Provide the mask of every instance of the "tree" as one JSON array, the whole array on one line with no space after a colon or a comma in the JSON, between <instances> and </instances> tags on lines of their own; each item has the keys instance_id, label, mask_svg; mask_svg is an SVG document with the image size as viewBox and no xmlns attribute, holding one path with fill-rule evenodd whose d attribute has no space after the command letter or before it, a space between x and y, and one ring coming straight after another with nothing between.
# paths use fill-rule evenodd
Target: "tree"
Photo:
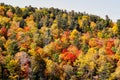
<instances>
[{"instance_id":1,"label":"tree","mask_svg":"<svg viewBox=\"0 0 120 80\"><path fill-rule=\"evenodd\" d=\"M22 15L23 19L26 19L29 15L29 11L26 9L24 10Z\"/></svg>"},{"instance_id":2,"label":"tree","mask_svg":"<svg viewBox=\"0 0 120 80\"><path fill-rule=\"evenodd\" d=\"M16 6L15 11L16 15L18 16L22 16L22 12L21 8L17 7Z\"/></svg>"},{"instance_id":3,"label":"tree","mask_svg":"<svg viewBox=\"0 0 120 80\"><path fill-rule=\"evenodd\" d=\"M117 21L118 31L120 35L120 19L118 19Z\"/></svg>"},{"instance_id":4,"label":"tree","mask_svg":"<svg viewBox=\"0 0 120 80\"><path fill-rule=\"evenodd\" d=\"M109 27L110 25L110 20L107 14L106 17L106 27Z\"/></svg>"},{"instance_id":5,"label":"tree","mask_svg":"<svg viewBox=\"0 0 120 80\"><path fill-rule=\"evenodd\" d=\"M8 44L7 48L8 46L7 51L7 52L12 55L13 55L17 52L19 51L19 47L17 42L15 41L11 41L10 44Z\"/></svg>"},{"instance_id":6,"label":"tree","mask_svg":"<svg viewBox=\"0 0 120 80\"><path fill-rule=\"evenodd\" d=\"M104 30L102 29L106 28L106 22L103 20L99 21L98 22L97 20L96 25L97 30Z\"/></svg>"},{"instance_id":7,"label":"tree","mask_svg":"<svg viewBox=\"0 0 120 80\"><path fill-rule=\"evenodd\" d=\"M84 32L91 31L90 24L91 23L87 20L83 20L82 27L82 31Z\"/></svg>"},{"instance_id":8,"label":"tree","mask_svg":"<svg viewBox=\"0 0 120 80\"><path fill-rule=\"evenodd\" d=\"M39 80L40 78L40 80L46 77L43 75L45 75L44 72L46 68L46 63L45 62L39 54L35 54L37 55L32 56L31 62L31 66L33 75L33 79L35 80Z\"/></svg>"},{"instance_id":9,"label":"tree","mask_svg":"<svg viewBox=\"0 0 120 80\"><path fill-rule=\"evenodd\" d=\"M92 22L92 21L96 23L96 20L97 22L99 17L94 15L90 15L89 18L90 21Z\"/></svg>"},{"instance_id":10,"label":"tree","mask_svg":"<svg viewBox=\"0 0 120 80\"><path fill-rule=\"evenodd\" d=\"M19 27L24 28L26 24L27 23L23 20L25 19L22 19L19 24Z\"/></svg>"},{"instance_id":11,"label":"tree","mask_svg":"<svg viewBox=\"0 0 120 80\"><path fill-rule=\"evenodd\" d=\"M30 5L28 5L30 6L25 8L27 8L29 12L35 12L35 9L37 8L35 8Z\"/></svg>"},{"instance_id":12,"label":"tree","mask_svg":"<svg viewBox=\"0 0 120 80\"><path fill-rule=\"evenodd\" d=\"M20 69L20 65L17 60L12 59L11 61L10 59L10 61L6 66L8 70L10 73L10 74L9 78L13 80L19 79Z\"/></svg>"},{"instance_id":13,"label":"tree","mask_svg":"<svg viewBox=\"0 0 120 80\"><path fill-rule=\"evenodd\" d=\"M27 53L22 51L23 52L20 52L16 53L14 59L15 57L15 61L16 59L20 65L21 73L21 77L25 79L26 79L30 78L31 74L30 62L30 58Z\"/></svg>"},{"instance_id":14,"label":"tree","mask_svg":"<svg viewBox=\"0 0 120 80\"><path fill-rule=\"evenodd\" d=\"M43 27L43 22L41 21L39 22L37 22L37 28L40 29L41 29L42 25Z\"/></svg>"}]
</instances>

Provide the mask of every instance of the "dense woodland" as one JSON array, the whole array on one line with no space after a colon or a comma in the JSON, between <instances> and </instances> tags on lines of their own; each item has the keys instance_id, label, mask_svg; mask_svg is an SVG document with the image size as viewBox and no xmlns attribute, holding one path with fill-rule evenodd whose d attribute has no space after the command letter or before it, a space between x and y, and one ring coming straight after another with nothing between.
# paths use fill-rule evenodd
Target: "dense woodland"
<instances>
[{"instance_id":1,"label":"dense woodland","mask_svg":"<svg viewBox=\"0 0 120 80\"><path fill-rule=\"evenodd\" d=\"M70 12L51 7L51 8L38 8L30 6L26 6L25 8L22 8L4 4L5 3L0 3L0 80L21 80L25 79L26 80L30 79L31 80L120 80L120 20L117 20L117 22L113 22L106 14L106 20L98 16L86 13L77 12L71 11Z\"/></svg>"}]
</instances>

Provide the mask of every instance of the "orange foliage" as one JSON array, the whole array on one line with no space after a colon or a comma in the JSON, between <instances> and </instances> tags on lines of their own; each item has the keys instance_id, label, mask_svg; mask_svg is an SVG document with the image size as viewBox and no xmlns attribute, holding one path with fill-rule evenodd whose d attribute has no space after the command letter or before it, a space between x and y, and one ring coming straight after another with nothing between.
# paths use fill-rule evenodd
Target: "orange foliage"
<instances>
[{"instance_id":1,"label":"orange foliage","mask_svg":"<svg viewBox=\"0 0 120 80\"><path fill-rule=\"evenodd\" d=\"M92 47L96 47L97 46L97 42L95 38L91 38L89 41L89 46Z\"/></svg>"},{"instance_id":2,"label":"orange foliage","mask_svg":"<svg viewBox=\"0 0 120 80\"><path fill-rule=\"evenodd\" d=\"M107 54L111 55L115 53L114 52L113 53L112 48L114 45L114 40L113 39L109 39L106 44L106 54Z\"/></svg>"},{"instance_id":3,"label":"orange foliage","mask_svg":"<svg viewBox=\"0 0 120 80\"><path fill-rule=\"evenodd\" d=\"M107 41L107 45L105 46L112 48L114 45L114 41L115 40L111 39Z\"/></svg>"},{"instance_id":4,"label":"orange foliage","mask_svg":"<svg viewBox=\"0 0 120 80\"><path fill-rule=\"evenodd\" d=\"M74 62L77 58L79 56L80 52L77 48L78 47L72 45L70 46L66 49L64 49L63 48L62 53L61 56L62 54L62 59L66 61Z\"/></svg>"},{"instance_id":5,"label":"orange foliage","mask_svg":"<svg viewBox=\"0 0 120 80\"><path fill-rule=\"evenodd\" d=\"M24 28L25 33L26 32L30 30L30 28L31 27L27 26L25 27Z\"/></svg>"}]
</instances>

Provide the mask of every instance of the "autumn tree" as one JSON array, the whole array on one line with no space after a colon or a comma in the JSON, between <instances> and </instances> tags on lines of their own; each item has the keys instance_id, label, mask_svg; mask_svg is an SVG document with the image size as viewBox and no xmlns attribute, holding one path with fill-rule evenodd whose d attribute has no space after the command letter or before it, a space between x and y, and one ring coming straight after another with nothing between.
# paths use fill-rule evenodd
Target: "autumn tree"
<instances>
[{"instance_id":1,"label":"autumn tree","mask_svg":"<svg viewBox=\"0 0 120 80\"><path fill-rule=\"evenodd\" d=\"M11 41L9 45L8 43L7 50L7 52L12 55L13 55L17 52L19 51L19 47L17 42L15 41Z\"/></svg>"},{"instance_id":2,"label":"autumn tree","mask_svg":"<svg viewBox=\"0 0 120 80\"><path fill-rule=\"evenodd\" d=\"M120 19L118 19L117 21L118 31L120 35Z\"/></svg>"},{"instance_id":3,"label":"autumn tree","mask_svg":"<svg viewBox=\"0 0 120 80\"><path fill-rule=\"evenodd\" d=\"M44 74L45 76L44 72L46 68L46 63L45 62L39 54L35 54L37 55L32 56L31 62L31 66L33 75L33 79L37 80L40 79L45 79L45 78Z\"/></svg>"}]
</instances>

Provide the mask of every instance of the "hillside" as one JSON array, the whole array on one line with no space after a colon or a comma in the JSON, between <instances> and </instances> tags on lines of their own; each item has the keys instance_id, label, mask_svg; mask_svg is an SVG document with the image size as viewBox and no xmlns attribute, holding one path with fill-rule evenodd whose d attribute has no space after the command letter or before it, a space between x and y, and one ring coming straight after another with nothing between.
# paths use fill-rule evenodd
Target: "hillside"
<instances>
[{"instance_id":1,"label":"hillside","mask_svg":"<svg viewBox=\"0 0 120 80\"><path fill-rule=\"evenodd\" d=\"M2 3L0 5L0 79L9 80L19 80L23 79L40 80L119 80L120 78L120 24L120 20L117 20L117 22L112 22L106 14L106 20L98 16L85 13L71 11L69 12L55 8L51 7L52 8L41 8L37 9L37 8L31 6L27 6L24 8L16 7Z\"/></svg>"}]
</instances>

